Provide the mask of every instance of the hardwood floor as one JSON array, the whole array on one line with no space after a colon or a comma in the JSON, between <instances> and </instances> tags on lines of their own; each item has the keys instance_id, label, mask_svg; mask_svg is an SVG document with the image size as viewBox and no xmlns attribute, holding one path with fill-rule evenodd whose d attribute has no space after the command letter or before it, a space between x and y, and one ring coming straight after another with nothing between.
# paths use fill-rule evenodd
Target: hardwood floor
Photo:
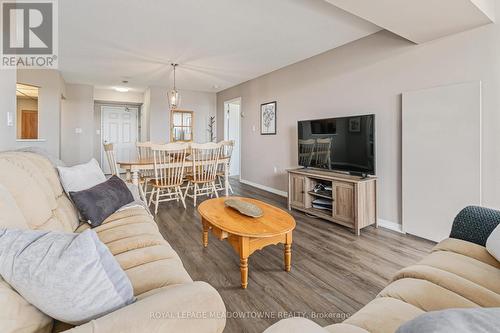
<instances>
[{"instance_id":1,"label":"hardwood floor","mask_svg":"<svg viewBox=\"0 0 500 333\"><path fill-rule=\"evenodd\" d=\"M428 253L434 244L418 238L404 235L381 228L368 227L362 230L361 236L356 236L348 229L326 221L310 217L295 211L291 212L298 223L293 235L292 258L292 269L290 273L283 271L283 245L267 247L253 254L249 259L248 289L242 291L240 284L239 257L226 241L220 241L210 234L208 247L204 249L202 245L202 232L200 218L191 200L187 200L188 209L184 210L181 204L174 202L162 203L156 219L162 234L177 252L193 280L207 281L219 291L225 303L229 316L224 333L243 332L260 332L286 315L315 316L314 321L323 326L343 321L347 316L354 313L375 297L388 283L395 272L401 268L416 262ZM286 198L231 180L235 195L257 198L286 210Z\"/></svg>"}]
</instances>

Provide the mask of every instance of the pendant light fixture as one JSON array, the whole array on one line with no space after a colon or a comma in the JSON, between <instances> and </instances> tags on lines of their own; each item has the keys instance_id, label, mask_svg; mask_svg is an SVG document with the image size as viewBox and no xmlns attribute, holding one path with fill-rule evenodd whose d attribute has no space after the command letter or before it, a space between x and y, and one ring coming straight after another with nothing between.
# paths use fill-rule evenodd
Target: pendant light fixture
<instances>
[{"instance_id":1,"label":"pendant light fixture","mask_svg":"<svg viewBox=\"0 0 500 333\"><path fill-rule=\"evenodd\" d=\"M180 97L179 93L176 89L176 68L179 64L172 63L171 65L173 68L173 89L168 93L169 103L171 109L176 109L179 107L180 103Z\"/></svg>"}]
</instances>

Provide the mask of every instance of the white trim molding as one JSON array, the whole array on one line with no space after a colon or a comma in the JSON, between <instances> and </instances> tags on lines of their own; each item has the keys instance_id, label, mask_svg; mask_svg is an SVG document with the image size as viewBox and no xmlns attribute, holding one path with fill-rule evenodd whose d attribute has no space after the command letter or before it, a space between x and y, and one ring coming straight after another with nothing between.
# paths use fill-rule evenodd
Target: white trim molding
<instances>
[{"instance_id":1,"label":"white trim molding","mask_svg":"<svg viewBox=\"0 0 500 333\"><path fill-rule=\"evenodd\" d=\"M404 234L406 234L403 229L401 224L385 220L379 218L377 219L378 225L378 226L383 228L391 230Z\"/></svg>"},{"instance_id":2,"label":"white trim molding","mask_svg":"<svg viewBox=\"0 0 500 333\"><path fill-rule=\"evenodd\" d=\"M288 197L288 193L284 191L283 191L273 188L263 185L246 180L242 179L240 179L240 182L244 184L252 186L265 191L279 195L283 197Z\"/></svg>"}]
</instances>

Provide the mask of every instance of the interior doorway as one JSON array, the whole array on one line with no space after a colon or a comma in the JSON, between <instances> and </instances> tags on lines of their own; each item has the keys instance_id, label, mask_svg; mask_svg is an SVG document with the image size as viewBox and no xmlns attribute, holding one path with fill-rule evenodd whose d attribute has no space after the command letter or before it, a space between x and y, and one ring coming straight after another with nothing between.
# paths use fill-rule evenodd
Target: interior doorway
<instances>
[{"instance_id":1,"label":"interior doorway","mask_svg":"<svg viewBox=\"0 0 500 333\"><path fill-rule=\"evenodd\" d=\"M240 179L241 171L241 98L238 98L230 100L224 102L224 110L225 114L224 121L224 140L234 140L235 143L231 159L230 174L232 176L238 176Z\"/></svg>"},{"instance_id":2,"label":"interior doorway","mask_svg":"<svg viewBox=\"0 0 500 333\"><path fill-rule=\"evenodd\" d=\"M117 161L129 160L134 159L137 155L137 151L136 144L139 130L138 121L139 107L135 106L115 106L103 105L101 108L101 125L102 143L113 143ZM103 169L105 174L110 174L110 168L101 143L101 166Z\"/></svg>"}]
</instances>

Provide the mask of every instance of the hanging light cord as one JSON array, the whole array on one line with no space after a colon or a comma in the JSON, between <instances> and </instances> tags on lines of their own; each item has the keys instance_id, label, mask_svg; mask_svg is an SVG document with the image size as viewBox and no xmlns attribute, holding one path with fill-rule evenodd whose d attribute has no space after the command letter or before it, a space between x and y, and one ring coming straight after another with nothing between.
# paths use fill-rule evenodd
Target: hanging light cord
<instances>
[{"instance_id":1,"label":"hanging light cord","mask_svg":"<svg viewBox=\"0 0 500 333\"><path fill-rule=\"evenodd\" d=\"M176 90L176 70L177 64L172 64L173 68L174 84L174 90Z\"/></svg>"}]
</instances>

